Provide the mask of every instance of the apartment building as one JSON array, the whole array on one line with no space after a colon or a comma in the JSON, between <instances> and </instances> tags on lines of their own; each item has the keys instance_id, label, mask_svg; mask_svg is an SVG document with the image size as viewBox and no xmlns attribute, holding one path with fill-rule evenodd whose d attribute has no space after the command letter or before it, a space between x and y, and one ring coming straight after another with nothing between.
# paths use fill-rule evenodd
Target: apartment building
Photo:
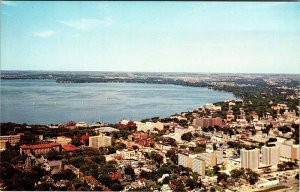
<instances>
[{"instance_id":1,"label":"apartment building","mask_svg":"<svg viewBox=\"0 0 300 192\"><path fill-rule=\"evenodd\" d=\"M183 167L187 167L192 169L193 172L197 172L203 179L205 176L205 172L206 162L202 159L201 159L195 155L189 155L181 153L179 153L178 156L178 165L182 165Z\"/></svg>"},{"instance_id":2,"label":"apartment building","mask_svg":"<svg viewBox=\"0 0 300 192\"><path fill-rule=\"evenodd\" d=\"M290 143L283 143L278 145L280 149L280 157L284 158L288 160L299 160L299 145L295 145Z\"/></svg>"},{"instance_id":3,"label":"apartment building","mask_svg":"<svg viewBox=\"0 0 300 192\"><path fill-rule=\"evenodd\" d=\"M90 136L89 139L89 147L96 148L111 146L112 144L112 137L104 135L105 134L101 134L97 136Z\"/></svg>"},{"instance_id":4,"label":"apartment building","mask_svg":"<svg viewBox=\"0 0 300 192\"><path fill-rule=\"evenodd\" d=\"M259 149L255 149L249 150L245 149L241 149L240 151L241 159L241 168L248 168L253 170L257 170L259 166L259 159L260 161L259 154L260 153Z\"/></svg>"},{"instance_id":5,"label":"apartment building","mask_svg":"<svg viewBox=\"0 0 300 192\"><path fill-rule=\"evenodd\" d=\"M262 163L266 165L268 165L277 166L277 165L279 162L279 147L277 146L262 146L261 150L262 154Z\"/></svg>"}]
</instances>

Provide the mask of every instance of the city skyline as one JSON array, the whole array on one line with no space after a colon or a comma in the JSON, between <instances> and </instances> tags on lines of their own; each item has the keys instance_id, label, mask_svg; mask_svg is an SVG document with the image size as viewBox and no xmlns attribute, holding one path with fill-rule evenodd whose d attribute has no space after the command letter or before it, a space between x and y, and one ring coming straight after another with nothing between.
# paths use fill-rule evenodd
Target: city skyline
<instances>
[{"instance_id":1,"label":"city skyline","mask_svg":"<svg viewBox=\"0 0 300 192\"><path fill-rule=\"evenodd\" d=\"M300 15L300 4L283 2L238 2L140 2L136 3L124 2L19 2L3 1L1 5L2 32L1 43L1 70L38 70L69 71L126 71L149 72L199 72L209 73L213 72L234 73L299 73L300 31L297 19Z\"/></svg>"}]
</instances>

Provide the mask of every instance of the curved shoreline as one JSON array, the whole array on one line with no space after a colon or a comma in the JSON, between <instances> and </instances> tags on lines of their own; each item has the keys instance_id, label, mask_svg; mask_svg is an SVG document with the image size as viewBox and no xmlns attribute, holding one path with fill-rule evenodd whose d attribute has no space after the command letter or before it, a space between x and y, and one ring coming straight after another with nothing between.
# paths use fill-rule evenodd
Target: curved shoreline
<instances>
[{"instance_id":1,"label":"curved shoreline","mask_svg":"<svg viewBox=\"0 0 300 192\"><path fill-rule=\"evenodd\" d=\"M164 84L144 83L140 83L141 86L137 85L133 85L136 83L128 83L124 82L127 84L132 84L130 89L136 86L137 87L135 91L139 91L141 88L148 87L147 90L150 90L158 88L160 89L162 87L159 85L164 85L167 87L175 87L170 89L174 93L168 94L165 97L167 100L169 95L171 98L170 102L166 102L163 100L159 101L162 102L157 106L161 106L159 111L152 109L153 112L157 111L159 113L149 113L152 108L148 106L139 112L140 115L130 115L132 110L123 110L118 114L111 113L111 111L114 111L114 108L107 111L107 114L104 109L102 116L100 113L100 117L103 117L102 121L109 123L117 123L122 118L135 120L139 121L143 119L159 116L162 118L166 118L171 116L175 114L178 114L192 110L194 110L208 103L223 101L227 99L236 99L233 94L220 90L214 90L207 87L201 87L198 92L197 87L193 86L186 86L175 84ZM53 122L50 117L50 120L45 119L41 121L36 121L30 118L26 122L26 115L18 121L14 121L13 118L9 118L9 114L8 112L7 120L2 122L11 122L39 124L59 123L64 122L71 120L84 121L88 123L98 121L97 117L92 115L87 118L80 119L80 118L75 117L79 115L70 115L70 118L60 118L56 119L54 114ZM168 104L175 103L181 104L177 100L176 94L179 94L178 99L182 99L192 97L190 102L183 102L182 107L179 105L175 107L171 107L170 110L165 110L163 103ZM50 82L55 88L55 82L52 80L45 80L45 83ZM114 87L115 82L105 82L110 83L109 87ZM87 87L90 88L97 86L92 84ZM33 115L34 118L39 119L39 115ZM39 86L42 86L43 82L39 81ZM149 86L149 87L145 84L152 85L156 85L155 87ZM26 82L35 82L35 80L29 80ZM116 89L120 90L118 87L122 87L124 85L119 85ZM53 106L48 110L53 112ZM54 100L48 101L51 102L57 100L54 96ZM175 88L178 86L187 88ZM162 93L158 92L157 95L162 95ZM96 93L99 89L94 89ZM135 107L137 112L139 107ZM164 92L164 88L163 87L161 91ZM182 94L186 92L191 92L186 94ZM151 98L148 102L152 102ZM196 100L201 101L195 103ZM85 87L85 85L81 85L83 86L78 87ZM170 96L175 95L175 98ZM188 87L193 88L189 91L190 90ZM221 93L228 93L225 95ZM139 101L138 103L134 105L139 105ZM178 110L175 108L182 108ZM128 111L128 115L123 115L127 113ZM94 109L90 112L93 113ZM127 90L126 86L124 90ZM218 96L222 94L224 96ZM73 109L71 107L69 111ZM218 91L219 93L213 92ZM134 106L129 105L133 108ZM144 103L147 104L147 101ZM100 101L100 105L102 105ZM60 111L59 106L58 109ZM192 96L195 95L195 97Z\"/></svg>"}]
</instances>

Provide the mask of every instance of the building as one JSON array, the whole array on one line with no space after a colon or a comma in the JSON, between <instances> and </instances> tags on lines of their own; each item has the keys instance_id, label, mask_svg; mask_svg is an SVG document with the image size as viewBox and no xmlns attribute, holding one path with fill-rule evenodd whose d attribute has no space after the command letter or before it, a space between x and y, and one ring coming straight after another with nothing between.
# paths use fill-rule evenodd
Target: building
<instances>
[{"instance_id":1,"label":"building","mask_svg":"<svg viewBox=\"0 0 300 192\"><path fill-rule=\"evenodd\" d=\"M221 109L221 106L215 106L215 105L211 103L206 103L208 104L205 104L204 108L211 111L221 111L222 107Z\"/></svg>"},{"instance_id":2,"label":"building","mask_svg":"<svg viewBox=\"0 0 300 192\"><path fill-rule=\"evenodd\" d=\"M140 132L136 132L132 134L132 137L135 143L143 146L146 147L151 146L149 145L154 144L154 141L150 139L148 133Z\"/></svg>"},{"instance_id":3,"label":"building","mask_svg":"<svg viewBox=\"0 0 300 192\"><path fill-rule=\"evenodd\" d=\"M78 122L77 124L76 122L76 127L79 128L85 128L89 126L84 122Z\"/></svg>"},{"instance_id":4,"label":"building","mask_svg":"<svg viewBox=\"0 0 300 192\"><path fill-rule=\"evenodd\" d=\"M181 134L182 135L186 133L194 131L194 130L191 126L187 128L181 127L182 126L177 126L176 128L175 126L174 133L179 135L181 138Z\"/></svg>"},{"instance_id":5,"label":"building","mask_svg":"<svg viewBox=\"0 0 300 192\"><path fill-rule=\"evenodd\" d=\"M212 167L216 165L217 163L217 159L216 152L206 152L198 154L199 158L205 161L206 162L206 166L210 167L208 166L211 166Z\"/></svg>"},{"instance_id":6,"label":"building","mask_svg":"<svg viewBox=\"0 0 300 192\"><path fill-rule=\"evenodd\" d=\"M256 188L260 188L273 186L279 184L279 179L275 177L272 177L268 178L260 178L260 180L255 184Z\"/></svg>"},{"instance_id":7,"label":"building","mask_svg":"<svg viewBox=\"0 0 300 192\"><path fill-rule=\"evenodd\" d=\"M101 134L97 136L90 136L89 139L89 147L96 148L111 146L112 144L112 137Z\"/></svg>"},{"instance_id":8,"label":"building","mask_svg":"<svg viewBox=\"0 0 300 192\"><path fill-rule=\"evenodd\" d=\"M197 172L203 179L205 176L205 172L206 162L202 159L201 159L194 155L189 155L181 153L179 153L178 156L178 165L182 165L180 166L191 168L193 172Z\"/></svg>"},{"instance_id":9,"label":"building","mask_svg":"<svg viewBox=\"0 0 300 192\"><path fill-rule=\"evenodd\" d=\"M295 145L290 143L284 142L286 143L279 144L280 152L280 157L281 157L288 160L299 160L299 145Z\"/></svg>"},{"instance_id":10,"label":"building","mask_svg":"<svg viewBox=\"0 0 300 192\"><path fill-rule=\"evenodd\" d=\"M205 161L199 158L193 158L192 161L192 168L193 172L195 172L202 176L203 178L205 177L205 173L206 163Z\"/></svg>"},{"instance_id":11,"label":"building","mask_svg":"<svg viewBox=\"0 0 300 192\"><path fill-rule=\"evenodd\" d=\"M223 150L217 150L215 151L216 155L216 163L217 165L222 164L223 164L224 161L223 156Z\"/></svg>"},{"instance_id":12,"label":"building","mask_svg":"<svg viewBox=\"0 0 300 192\"><path fill-rule=\"evenodd\" d=\"M68 152L71 153L75 151L79 151L81 149L79 147L75 147L75 146L71 144L67 144L62 146L62 151Z\"/></svg>"},{"instance_id":13,"label":"building","mask_svg":"<svg viewBox=\"0 0 300 192\"><path fill-rule=\"evenodd\" d=\"M77 177L78 178L79 178L83 177L83 173L81 173L79 169L70 164L68 165L64 165L64 170L67 170L68 169L72 171Z\"/></svg>"},{"instance_id":14,"label":"building","mask_svg":"<svg viewBox=\"0 0 300 192\"><path fill-rule=\"evenodd\" d=\"M144 123L140 122L133 122L136 124L137 130L137 131L141 131L145 132L149 131L153 131L155 128L159 130L163 130L164 128L164 124L158 121L159 122L153 123L155 122L148 122Z\"/></svg>"},{"instance_id":15,"label":"building","mask_svg":"<svg viewBox=\"0 0 300 192\"><path fill-rule=\"evenodd\" d=\"M2 150L6 149L7 143L8 143L13 146L17 144L20 140L20 135L8 135L6 136L0 136L0 149Z\"/></svg>"},{"instance_id":16,"label":"building","mask_svg":"<svg viewBox=\"0 0 300 192\"><path fill-rule=\"evenodd\" d=\"M257 170L259 166L259 159L260 161L259 154L259 149L255 149L249 150L245 149L241 149L240 151L241 159L241 168L248 168L253 170Z\"/></svg>"},{"instance_id":17,"label":"building","mask_svg":"<svg viewBox=\"0 0 300 192\"><path fill-rule=\"evenodd\" d=\"M122 149L124 150L116 150L116 154L119 155L124 159L137 159L137 156L136 151L127 149Z\"/></svg>"},{"instance_id":18,"label":"building","mask_svg":"<svg viewBox=\"0 0 300 192\"><path fill-rule=\"evenodd\" d=\"M221 128L222 124L222 119L219 117L214 118L210 117L207 118L203 117L201 118L200 119L200 127L209 127L220 126Z\"/></svg>"},{"instance_id":19,"label":"building","mask_svg":"<svg viewBox=\"0 0 300 192\"><path fill-rule=\"evenodd\" d=\"M61 145L59 143L55 143L53 142L51 143L40 144L32 145L22 145L20 148L20 153L21 155L26 154L34 153L36 155L45 155L49 153L49 151L54 150L58 152L61 152Z\"/></svg>"},{"instance_id":20,"label":"building","mask_svg":"<svg viewBox=\"0 0 300 192\"><path fill-rule=\"evenodd\" d=\"M65 145L71 143L72 139L64 136L59 136L55 139L51 139L52 142L56 142L62 145Z\"/></svg>"},{"instance_id":21,"label":"building","mask_svg":"<svg viewBox=\"0 0 300 192\"><path fill-rule=\"evenodd\" d=\"M119 129L114 128L110 127L101 127L99 128L95 128L95 131L97 134L104 133L119 132Z\"/></svg>"},{"instance_id":22,"label":"building","mask_svg":"<svg viewBox=\"0 0 300 192\"><path fill-rule=\"evenodd\" d=\"M262 146L261 150L262 154L262 163L266 165L268 165L277 166L277 165L279 162L279 147L277 146Z\"/></svg>"},{"instance_id":23,"label":"building","mask_svg":"<svg viewBox=\"0 0 300 192\"><path fill-rule=\"evenodd\" d=\"M235 117L232 110L230 108L227 113L226 118L227 122L232 122L235 118Z\"/></svg>"}]
</instances>

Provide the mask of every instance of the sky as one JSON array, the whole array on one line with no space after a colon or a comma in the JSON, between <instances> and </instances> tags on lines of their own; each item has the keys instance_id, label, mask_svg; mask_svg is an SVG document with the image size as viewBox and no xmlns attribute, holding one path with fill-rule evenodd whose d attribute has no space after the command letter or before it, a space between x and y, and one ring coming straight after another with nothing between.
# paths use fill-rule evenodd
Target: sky
<instances>
[{"instance_id":1,"label":"sky","mask_svg":"<svg viewBox=\"0 0 300 192\"><path fill-rule=\"evenodd\" d=\"M1 70L30 70L97 71L128 71L151 72L203 72L246 73L300 73L300 3L296 2L102 2L83 2L79 1L59 2L2 1L1 6Z\"/></svg>"}]
</instances>

